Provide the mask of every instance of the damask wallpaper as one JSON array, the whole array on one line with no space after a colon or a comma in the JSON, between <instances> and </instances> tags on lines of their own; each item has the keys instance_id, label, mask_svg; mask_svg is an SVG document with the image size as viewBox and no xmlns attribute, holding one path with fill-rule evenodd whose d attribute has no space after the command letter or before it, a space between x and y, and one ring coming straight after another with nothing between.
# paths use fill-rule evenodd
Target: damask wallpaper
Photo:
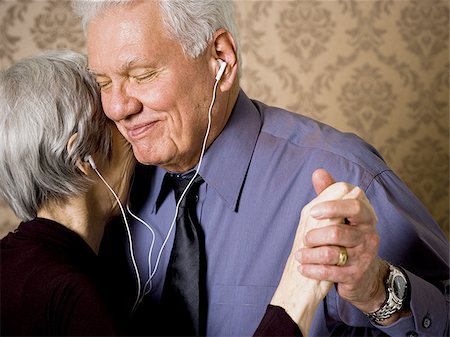
<instances>
[{"instance_id":1,"label":"damask wallpaper","mask_svg":"<svg viewBox=\"0 0 450 337\"><path fill-rule=\"evenodd\" d=\"M243 60L242 67L242 86L251 97L313 117L344 131L356 133L376 147L390 165L427 207L447 234L449 230L449 2L445 0L318 0L265 1L235 0ZM6 67L18 59L46 49L67 48L85 52L85 43L78 19L72 15L69 2L64 0L0 0L0 67ZM0 238L17 225L18 221L7 207L0 203Z\"/></svg>"}]
</instances>

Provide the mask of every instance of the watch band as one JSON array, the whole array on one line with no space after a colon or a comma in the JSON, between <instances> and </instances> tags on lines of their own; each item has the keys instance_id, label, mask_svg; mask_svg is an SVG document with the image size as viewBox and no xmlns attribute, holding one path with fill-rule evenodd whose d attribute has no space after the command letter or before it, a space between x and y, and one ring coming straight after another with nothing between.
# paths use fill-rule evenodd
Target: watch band
<instances>
[{"instance_id":1,"label":"watch band","mask_svg":"<svg viewBox=\"0 0 450 337\"><path fill-rule=\"evenodd\" d=\"M401 309L406 296L407 280L405 276L402 271L398 268L388 263L389 267L389 275L386 281L386 290L387 294L386 299L379 309L373 312L367 313L366 314L370 319L376 322L380 322L391 317L395 313ZM396 294L394 289L395 285L394 283L396 278L400 277L402 280L405 288L401 290L404 294L400 299Z\"/></svg>"}]
</instances>

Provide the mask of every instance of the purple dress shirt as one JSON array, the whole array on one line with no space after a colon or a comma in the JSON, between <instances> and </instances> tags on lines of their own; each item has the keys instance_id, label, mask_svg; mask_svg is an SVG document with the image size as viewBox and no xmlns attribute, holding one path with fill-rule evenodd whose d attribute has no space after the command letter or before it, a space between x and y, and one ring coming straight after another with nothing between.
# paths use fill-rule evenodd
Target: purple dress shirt
<instances>
[{"instance_id":1,"label":"purple dress shirt","mask_svg":"<svg viewBox=\"0 0 450 337\"><path fill-rule=\"evenodd\" d=\"M376 336L384 333L396 336L415 335L441 336L448 327L449 307L444 291L449 279L449 244L442 231L421 203L387 165L375 149L353 134L341 132L309 118L251 100L241 91L231 116L224 130L206 152L200 172L206 183L201 185L197 208L199 220L205 232L208 270L207 275L208 309L207 336L251 336L257 327L276 288L292 245L302 208L316 196L311 181L312 172L319 167L329 171L337 181L349 182L362 188L373 205L378 218L377 228L381 238L379 256L406 269L410 282L412 316L404 318L389 327L381 327L371 322L357 309L344 301L332 290L319 308L311 328L311 336L339 335L344 336ZM155 231L155 242L151 257L151 265L153 270L161 246L168 233L175 211L173 192L161 187L165 173L161 168L139 166L136 172L129 208ZM142 283L146 282L149 273L148 258L152 235L145 225L130 218L134 247ZM162 252L160 261L151 283L151 290L145 300L155 307L160 298L174 235L172 231ZM129 266L129 275L134 275L129 256L127 239L122 236L123 252ZM117 252L121 252L116 243L112 248Z\"/></svg>"}]
</instances>

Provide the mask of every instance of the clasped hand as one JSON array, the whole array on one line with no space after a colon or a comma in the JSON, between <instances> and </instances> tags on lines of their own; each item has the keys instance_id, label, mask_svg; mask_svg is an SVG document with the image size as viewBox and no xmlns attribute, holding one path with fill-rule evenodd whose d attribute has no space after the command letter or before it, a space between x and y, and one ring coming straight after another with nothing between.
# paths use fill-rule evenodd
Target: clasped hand
<instances>
[{"instance_id":1,"label":"clasped hand","mask_svg":"<svg viewBox=\"0 0 450 337\"><path fill-rule=\"evenodd\" d=\"M298 269L303 276L314 279L335 283L339 296L364 312L376 311L382 304L385 299L385 292L384 279L387 272L387 265L378 257L379 237L376 228L377 218L373 208L364 193L360 188L344 182L335 182L329 173L322 169L318 169L314 173L312 178L314 187L318 196L303 208L301 216L306 226L298 226L304 235L298 236L304 240L299 244L300 249L295 253L295 257L300 264ZM337 266L343 246L346 250L348 258L344 265Z\"/></svg>"}]
</instances>

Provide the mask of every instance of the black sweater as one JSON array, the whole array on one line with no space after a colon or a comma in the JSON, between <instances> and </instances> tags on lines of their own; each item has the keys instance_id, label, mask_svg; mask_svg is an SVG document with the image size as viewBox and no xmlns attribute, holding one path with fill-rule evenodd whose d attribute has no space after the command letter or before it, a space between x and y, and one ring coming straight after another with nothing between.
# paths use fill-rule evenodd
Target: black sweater
<instances>
[{"instance_id":1,"label":"black sweater","mask_svg":"<svg viewBox=\"0 0 450 337\"><path fill-rule=\"evenodd\" d=\"M109 298L104 295L107 290L101 277L102 273L95 253L80 236L63 226L50 220L37 218L31 221L22 223L14 233L10 233L0 241L1 309L1 335L26 335L30 336L45 335L115 335L119 333L117 321L114 317L115 313L108 302Z\"/></svg>"},{"instance_id":2,"label":"black sweater","mask_svg":"<svg viewBox=\"0 0 450 337\"><path fill-rule=\"evenodd\" d=\"M0 241L1 313L0 335L5 336L19 335L26 336L113 336L123 334L127 314L119 310L124 307L121 303L121 295L108 287L109 281L102 278L108 273L104 273L98 257L80 236L58 223L47 219L37 218L32 221L21 223L18 229ZM255 333L255 336L301 336L299 328L289 317L281 307L269 306L266 313Z\"/></svg>"}]
</instances>

